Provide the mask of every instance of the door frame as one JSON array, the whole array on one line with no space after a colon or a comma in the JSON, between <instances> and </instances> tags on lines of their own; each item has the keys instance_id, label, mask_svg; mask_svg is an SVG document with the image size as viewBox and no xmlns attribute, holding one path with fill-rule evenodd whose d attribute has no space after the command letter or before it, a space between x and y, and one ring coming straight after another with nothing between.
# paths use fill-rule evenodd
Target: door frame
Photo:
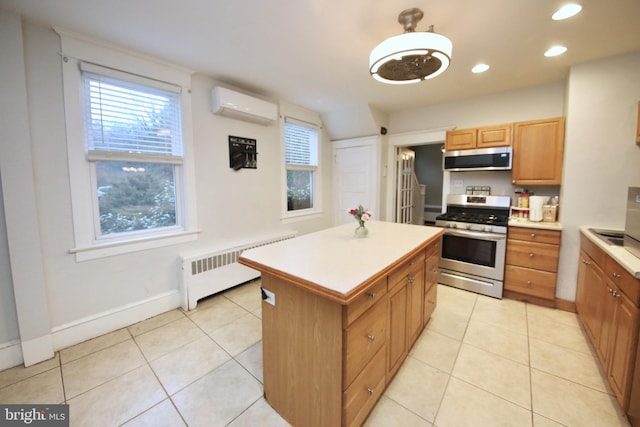
<instances>
[{"instance_id":1,"label":"door frame","mask_svg":"<svg viewBox=\"0 0 640 427\"><path fill-rule=\"evenodd\" d=\"M386 174L387 183L386 188L387 192L386 196L385 215L386 220L392 222L396 222L395 201L397 191L395 183L396 172L396 164L395 159L398 147L405 147L436 144L444 144L446 137L446 131L454 128L454 126L449 127L420 131L409 132L389 135L387 148L388 170ZM450 171L443 171L443 179L442 206L444 210L446 206L446 196L449 192L450 188Z\"/></svg>"}]
</instances>

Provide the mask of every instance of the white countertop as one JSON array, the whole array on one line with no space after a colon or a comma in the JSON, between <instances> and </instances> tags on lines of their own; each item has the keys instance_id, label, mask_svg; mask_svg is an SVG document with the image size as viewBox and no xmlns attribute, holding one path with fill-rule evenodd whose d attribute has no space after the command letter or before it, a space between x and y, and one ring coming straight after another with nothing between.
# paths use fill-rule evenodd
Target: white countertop
<instances>
[{"instance_id":1,"label":"white countertop","mask_svg":"<svg viewBox=\"0 0 640 427\"><path fill-rule=\"evenodd\" d=\"M586 236L586 237L619 263L626 270L636 278L640 279L640 258L636 257L623 247L609 244L601 239L594 233L590 231L590 228L599 228L597 227L592 227L582 226L579 231ZM622 230L611 230L623 233L625 232Z\"/></svg>"},{"instance_id":2,"label":"white countertop","mask_svg":"<svg viewBox=\"0 0 640 427\"><path fill-rule=\"evenodd\" d=\"M538 222L527 220L529 219L514 218L510 218L508 224L509 226L518 227L534 228L541 229L553 230L562 231L562 224L558 222L546 222L542 221Z\"/></svg>"},{"instance_id":3,"label":"white countertop","mask_svg":"<svg viewBox=\"0 0 640 427\"><path fill-rule=\"evenodd\" d=\"M241 259L256 263L269 269L279 271L346 296L361 284L390 266L409 253L443 232L442 228L377 221L370 221L365 225L369 230L368 236L363 238L354 238L354 231L357 226L357 221L245 251L241 254Z\"/></svg>"}]
</instances>

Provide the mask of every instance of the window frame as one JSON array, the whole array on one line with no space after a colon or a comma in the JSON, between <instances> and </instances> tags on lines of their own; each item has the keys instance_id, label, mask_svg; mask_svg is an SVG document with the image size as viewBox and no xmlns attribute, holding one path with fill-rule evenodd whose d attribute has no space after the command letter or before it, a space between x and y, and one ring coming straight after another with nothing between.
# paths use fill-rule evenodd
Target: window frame
<instances>
[{"instance_id":1,"label":"window frame","mask_svg":"<svg viewBox=\"0 0 640 427\"><path fill-rule=\"evenodd\" d=\"M68 251L74 254L77 262L167 246L196 240L198 236L195 193L195 174L193 162L193 147L191 97L191 71L168 63L157 60L59 28L53 28L61 37L62 71L68 159L74 239L74 246ZM179 210L181 222L178 227L169 227L141 233L123 233L112 238L98 238L95 227L96 215L98 211L98 201L94 162L88 159L85 143L83 108L83 86L80 65L82 61L119 72L165 83L178 87L180 92L183 157L182 165L175 165L176 205L177 222Z\"/></svg>"},{"instance_id":2,"label":"window frame","mask_svg":"<svg viewBox=\"0 0 640 427\"><path fill-rule=\"evenodd\" d=\"M322 177L322 146L321 142L322 134L322 130L319 124L314 123L289 116L284 116L281 121L282 136L281 140L282 154L281 158L283 175L282 182L282 220L287 221L291 221L307 219L311 216L315 216L322 213L321 187ZM286 163L286 143L285 139L286 135L285 128L287 123L314 129L316 133L316 145L317 165L313 166L290 164ZM312 207L308 208L288 211L288 193L287 170L302 170L312 172Z\"/></svg>"}]
</instances>

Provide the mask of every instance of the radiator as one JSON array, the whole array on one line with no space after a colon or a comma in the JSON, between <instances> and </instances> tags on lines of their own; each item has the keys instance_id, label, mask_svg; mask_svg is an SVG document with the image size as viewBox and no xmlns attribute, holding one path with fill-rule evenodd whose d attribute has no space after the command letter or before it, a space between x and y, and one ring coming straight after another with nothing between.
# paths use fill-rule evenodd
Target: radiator
<instances>
[{"instance_id":1,"label":"radiator","mask_svg":"<svg viewBox=\"0 0 640 427\"><path fill-rule=\"evenodd\" d=\"M285 233L225 249L182 256L178 260L181 273L182 310L192 310L196 307L198 300L259 277L260 272L237 262L241 254L245 250L292 238L298 234L294 230Z\"/></svg>"}]
</instances>

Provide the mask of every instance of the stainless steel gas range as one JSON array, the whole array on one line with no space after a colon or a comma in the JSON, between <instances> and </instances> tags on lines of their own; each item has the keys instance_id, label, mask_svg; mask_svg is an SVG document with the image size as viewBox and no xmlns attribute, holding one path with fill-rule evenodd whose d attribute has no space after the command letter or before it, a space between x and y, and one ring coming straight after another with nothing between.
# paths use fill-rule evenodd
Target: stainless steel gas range
<instances>
[{"instance_id":1,"label":"stainless steel gas range","mask_svg":"<svg viewBox=\"0 0 640 427\"><path fill-rule=\"evenodd\" d=\"M439 283L497 298L502 298L503 288L508 218L511 201L509 196L469 195L456 194L447 196L447 209L445 213L437 217L435 225L445 228L443 238L440 264Z\"/></svg>"}]
</instances>

